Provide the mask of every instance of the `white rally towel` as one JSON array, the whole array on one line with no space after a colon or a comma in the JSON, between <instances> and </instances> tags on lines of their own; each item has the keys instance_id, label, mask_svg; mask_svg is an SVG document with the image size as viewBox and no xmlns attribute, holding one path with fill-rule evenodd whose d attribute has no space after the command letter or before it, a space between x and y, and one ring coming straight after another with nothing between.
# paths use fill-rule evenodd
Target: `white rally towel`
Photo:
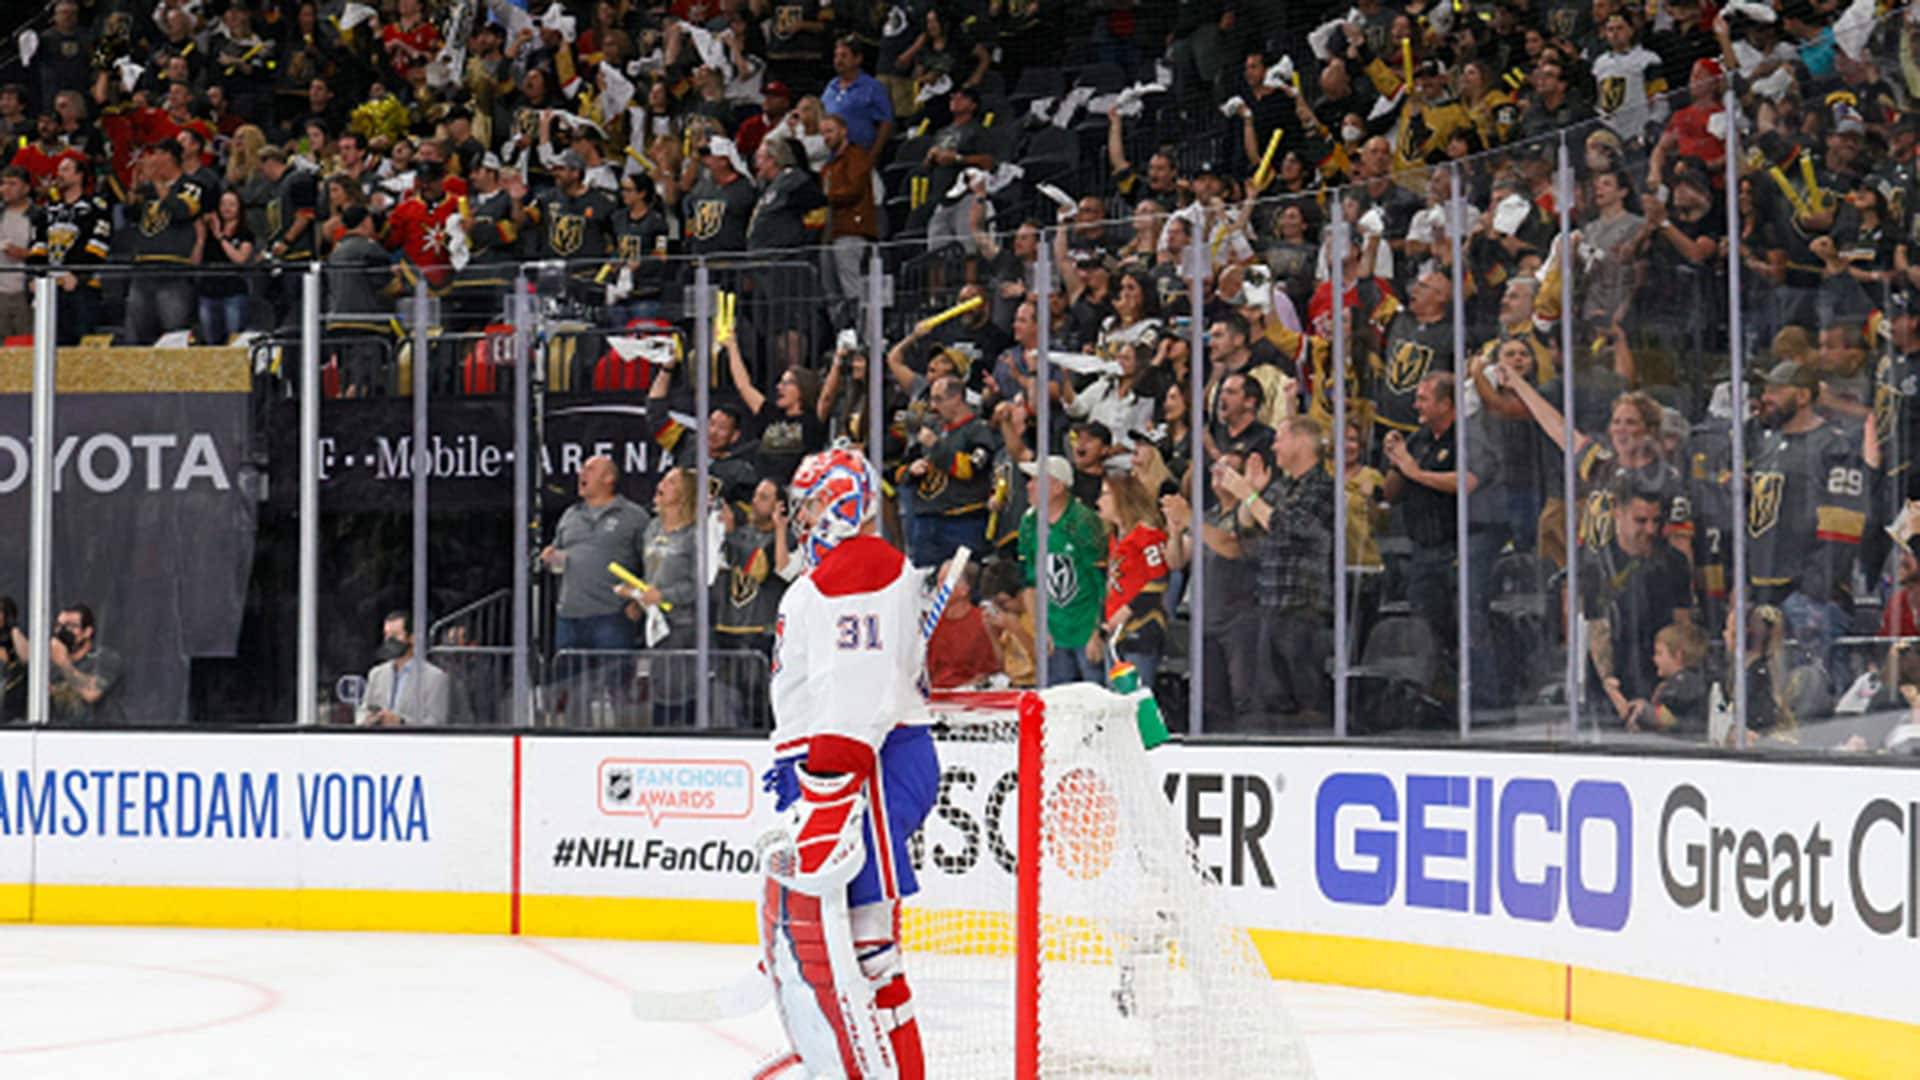
<instances>
[{"instance_id":1,"label":"white rally towel","mask_svg":"<svg viewBox=\"0 0 1920 1080\"><path fill-rule=\"evenodd\" d=\"M1077 201L1055 185L1045 183L1037 184L1035 190L1059 206L1058 216L1063 220L1072 217L1077 209Z\"/></svg>"},{"instance_id":2,"label":"white rally towel","mask_svg":"<svg viewBox=\"0 0 1920 1080\"><path fill-rule=\"evenodd\" d=\"M363 24L376 23L378 18L378 11L369 5L349 2L345 5L339 20L339 26L344 31L353 29Z\"/></svg>"},{"instance_id":3,"label":"white rally towel","mask_svg":"<svg viewBox=\"0 0 1920 1080\"><path fill-rule=\"evenodd\" d=\"M634 98L635 86L615 65L602 63L598 66L601 97L598 103L601 114L608 117L618 116L625 111Z\"/></svg>"},{"instance_id":4,"label":"white rally towel","mask_svg":"<svg viewBox=\"0 0 1920 1080\"><path fill-rule=\"evenodd\" d=\"M1091 354L1050 350L1047 355L1048 362L1051 367L1062 369L1081 375L1089 375L1120 374L1121 366L1115 361Z\"/></svg>"}]
</instances>

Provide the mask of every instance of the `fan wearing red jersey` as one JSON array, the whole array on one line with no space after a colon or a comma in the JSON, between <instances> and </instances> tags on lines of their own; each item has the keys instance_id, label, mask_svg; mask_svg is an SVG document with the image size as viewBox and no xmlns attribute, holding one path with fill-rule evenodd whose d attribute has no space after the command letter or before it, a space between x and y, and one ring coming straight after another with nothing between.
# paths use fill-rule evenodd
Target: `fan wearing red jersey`
<instances>
[{"instance_id":1,"label":"fan wearing red jersey","mask_svg":"<svg viewBox=\"0 0 1920 1080\"><path fill-rule=\"evenodd\" d=\"M765 851L768 877L760 908L765 964L794 1053L761 1074L796 1065L808 1074L917 1080L924 1075L920 1038L899 951L899 902L919 890L906 846L936 801L940 771L924 708L923 583L903 554L878 536L879 478L859 450L841 446L805 458L793 478L794 519L810 569L781 598L773 661L774 765L765 778L779 811L791 811L790 829Z\"/></svg>"}]
</instances>

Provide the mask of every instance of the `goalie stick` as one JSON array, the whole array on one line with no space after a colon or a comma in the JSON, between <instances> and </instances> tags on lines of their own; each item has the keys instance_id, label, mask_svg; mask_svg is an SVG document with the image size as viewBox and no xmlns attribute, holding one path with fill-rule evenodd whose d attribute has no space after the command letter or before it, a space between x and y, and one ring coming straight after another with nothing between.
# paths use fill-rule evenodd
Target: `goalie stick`
<instances>
[{"instance_id":1,"label":"goalie stick","mask_svg":"<svg viewBox=\"0 0 1920 1080\"><path fill-rule=\"evenodd\" d=\"M752 974L719 986L694 989L655 990L636 990L632 997L632 1009L638 1019L653 1022L709 1022L746 1016L758 1011L772 1001L772 988L765 972L757 970ZM930 640L971 557L970 548L959 546L920 624L922 643ZM783 824L764 834L756 845L756 854L763 866L765 850L789 835Z\"/></svg>"}]
</instances>

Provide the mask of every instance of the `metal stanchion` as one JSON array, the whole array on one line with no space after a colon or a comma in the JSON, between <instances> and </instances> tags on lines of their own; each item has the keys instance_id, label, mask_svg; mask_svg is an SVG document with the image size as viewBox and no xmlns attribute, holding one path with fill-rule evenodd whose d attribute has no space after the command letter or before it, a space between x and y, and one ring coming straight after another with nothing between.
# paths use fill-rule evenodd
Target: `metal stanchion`
<instances>
[{"instance_id":1,"label":"metal stanchion","mask_svg":"<svg viewBox=\"0 0 1920 1080\"><path fill-rule=\"evenodd\" d=\"M58 286L53 274L34 278L33 379L31 398L31 501L29 527L28 629L30 646L27 718L29 725L44 725L49 721L51 673L49 646L52 631L51 562L53 493L54 489L54 416L57 370L57 320Z\"/></svg>"},{"instance_id":2,"label":"metal stanchion","mask_svg":"<svg viewBox=\"0 0 1920 1080\"><path fill-rule=\"evenodd\" d=\"M1461 167L1456 163L1452 168L1448 218L1451 250L1454 365L1454 405L1456 533L1457 673L1458 694L1457 711L1460 738L1468 738L1471 726L1471 637L1470 498L1469 443L1465 369L1467 359L1464 264L1465 202Z\"/></svg>"},{"instance_id":3,"label":"metal stanchion","mask_svg":"<svg viewBox=\"0 0 1920 1080\"><path fill-rule=\"evenodd\" d=\"M533 491L538 471L533 457L538 452L531 437L532 412L533 310L524 273L515 276L512 294L508 302L508 315L514 330L514 443L513 466L514 500L512 622L512 677L513 725L530 728L534 721L531 651L532 647L532 573L534 513Z\"/></svg>"},{"instance_id":4,"label":"metal stanchion","mask_svg":"<svg viewBox=\"0 0 1920 1080\"><path fill-rule=\"evenodd\" d=\"M1733 413L1731 422L1732 492L1732 604L1736 628L1731 665L1737 731L1745 729L1749 706L1746 673L1747 639L1747 543L1748 499L1746 472L1745 422L1747 413L1741 295L1739 180L1740 140L1738 99L1730 71L1725 94L1726 143L1726 193L1728 237L1729 373Z\"/></svg>"},{"instance_id":5,"label":"metal stanchion","mask_svg":"<svg viewBox=\"0 0 1920 1080\"><path fill-rule=\"evenodd\" d=\"M1189 634L1189 691L1188 734L1199 734L1205 729L1204 700L1205 673L1204 626L1205 549L1201 539L1204 535L1205 467L1205 389L1206 337L1204 287L1207 268L1206 237L1197 230L1189 245L1188 287L1191 306L1189 392L1188 412L1191 441L1191 474L1190 506L1195 517L1189 534L1188 587L1190 619Z\"/></svg>"},{"instance_id":6,"label":"metal stanchion","mask_svg":"<svg viewBox=\"0 0 1920 1080\"><path fill-rule=\"evenodd\" d=\"M710 268L703 260L695 268L695 349L693 361L697 417L701 426L696 443L696 591L695 595L696 667L695 707L697 728L705 729L711 726L711 689L709 677L709 637L711 590L707 587L711 570L706 530L715 524L709 519L710 501L708 482L711 465L710 451L704 430L711 416L710 384L713 366L712 295Z\"/></svg>"},{"instance_id":7,"label":"metal stanchion","mask_svg":"<svg viewBox=\"0 0 1920 1080\"><path fill-rule=\"evenodd\" d=\"M304 727L319 721L317 694L319 690L318 643L320 385L321 347L320 337L322 273L319 263L312 263L304 277L302 304L302 354L300 368L300 479L298 533L297 722Z\"/></svg>"},{"instance_id":8,"label":"metal stanchion","mask_svg":"<svg viewBox=\"0 0 1920 1080\"><path fill-rule=\"evenodd\" d=\"M1345 262L1349 254L1350 234L1339 192L1335 192L1335 219L1332 225L1329 256L1332 278L1333 354L1329 365L1330 395L1333 405L1333 432L1329 434L1335 462L1335 599L1334 622L1335 652L1334 683L1334 732L1337 739L1348 736L1348 676L1351 661L1349 635L1347 540L1348 519L1346 495L1348 476L1345 459L1347 334L1345 306Z\"/></svg>"},{"instance_id":9,"label":"metal stanchion","mask_svg":"<svg viewBox=\"0 0 1920 1080\"><path fill-rule=\"evenodd\" d=\"M428 398L429 390L428 334L430 301L427 283L423 277L416 280L413 297L412 358L412 390L413 399L411 473L412 529L412 574L411 607L415 658L423 661L431 643L426 640L428 622L428 485L432 464L429 430Z\"/></svg>"},{"instance_id":10,"label":"metal stanchion","mask_svg":"<svg viewBox=\"0 0 1920 1080\"><path fill-rule=\"evenodd\" d=\"M1049 546L1050 538L1050 481L1046 467L1051 453L1048 437L1051 416L1050 393L1051 370L1048 355L1051 345L1051 297L1053 289L1052 240L1048 229L1041 229L1040 256L1035 260L1037 324L1036 401L1032 403L1036 428L1034 497L1031 505L1036 518L1035 550L1032 569L1036 585L1035 640L1036 687L1042 689L1049 685L1051 648L1048 612L1050 604ZM878 372L870 372L870 377L877 378Z\"/></svg>"},{"instance_id":11,"label":"metal stanchion","mask_svg":"<svg viewBox=\"0 0 1920 1080\"><path fill-rule=\"evenodd\" d=\"M1569 150L1563 132L1559 149L1559 172L1556 196L1560 220L1561 326L1562 358L1563 466L1562 487L1567 568L1564 590L1564 612L1567 656L1565 674L1569 733L1577 735L1580 725L1580 672L1584 662L1579 645L1579 617L1577 564L1578 540L1578 486L1575 448L1579 444L1575 418L1576 396L1574 365L1575 334L1574 257L1572 217L1575 193Z\"/></svg>"},{"instance_id":12,"label":"metal stanchion","mask_svg":"<svg viewBox=\"0 0 1920 1080\"><path fill-rule=\"evenodd\" d=\"M887 421L884 412L884 374L887 370L884 362L883 319L886 285L883 260L879 246L875 245L872 250L867 284L866 329L868 350L867 377L867 456L877 471L884 469L884 443Z\"/></svg>"}]
</instances>

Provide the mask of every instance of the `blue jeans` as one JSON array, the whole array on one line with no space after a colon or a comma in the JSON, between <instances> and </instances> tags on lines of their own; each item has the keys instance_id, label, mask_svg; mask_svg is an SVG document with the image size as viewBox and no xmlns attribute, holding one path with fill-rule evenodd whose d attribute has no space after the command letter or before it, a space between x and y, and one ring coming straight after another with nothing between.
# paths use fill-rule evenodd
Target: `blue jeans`
<instances>
[{"instance_id":1,"label":"blue jeans","mask_svg":"<svg viewBox=\"0 0 1920 1080\"><path fill-rule=\"evenodd\" d=\"M1055 648L1050 651L1048 661L1048 687L1077 682L1090 682L1103 686L1107 684L1104 662L1088 660L1083 642L1082 647L1069 649Z\"/></svg>"},{"instance_id":2,"label":"blue jeans","mask_svg":"<svg viewBox=\"0 0 1920 1080\"><path fill-rule=\"evenodd\" d=\"M986 518L980 515L950 516L918 513L908 520L910 561L916 566L926 568L937 567L953 555L959 546L968 546L976 559L984 557L986 547Z\"/></svg>"},{"instance_id":3,"label":"blue jeans","mask_svg":"<svg viewBox=\"0 0 1920 1080\"><path fill-rule=\"evenodd\" d=\"M200 333L203 344L215 346L226 344L232 336L246 328L249 301L246 293L242 292L234 295L222 297L199 297L198 304Z\"/></svg>"},{"instance_id":4,"label":"blue jeans","mask_svg":"<svg viewBox=\"0 0 1920 1080\"><path fill-rule=\"evenodd\" d=\"M555 619L555 647L562 650L573 649L629 649L636 646L635 623L619 612L605 615L581 617L560 617Z\"/></svg>"}]
</instances>

